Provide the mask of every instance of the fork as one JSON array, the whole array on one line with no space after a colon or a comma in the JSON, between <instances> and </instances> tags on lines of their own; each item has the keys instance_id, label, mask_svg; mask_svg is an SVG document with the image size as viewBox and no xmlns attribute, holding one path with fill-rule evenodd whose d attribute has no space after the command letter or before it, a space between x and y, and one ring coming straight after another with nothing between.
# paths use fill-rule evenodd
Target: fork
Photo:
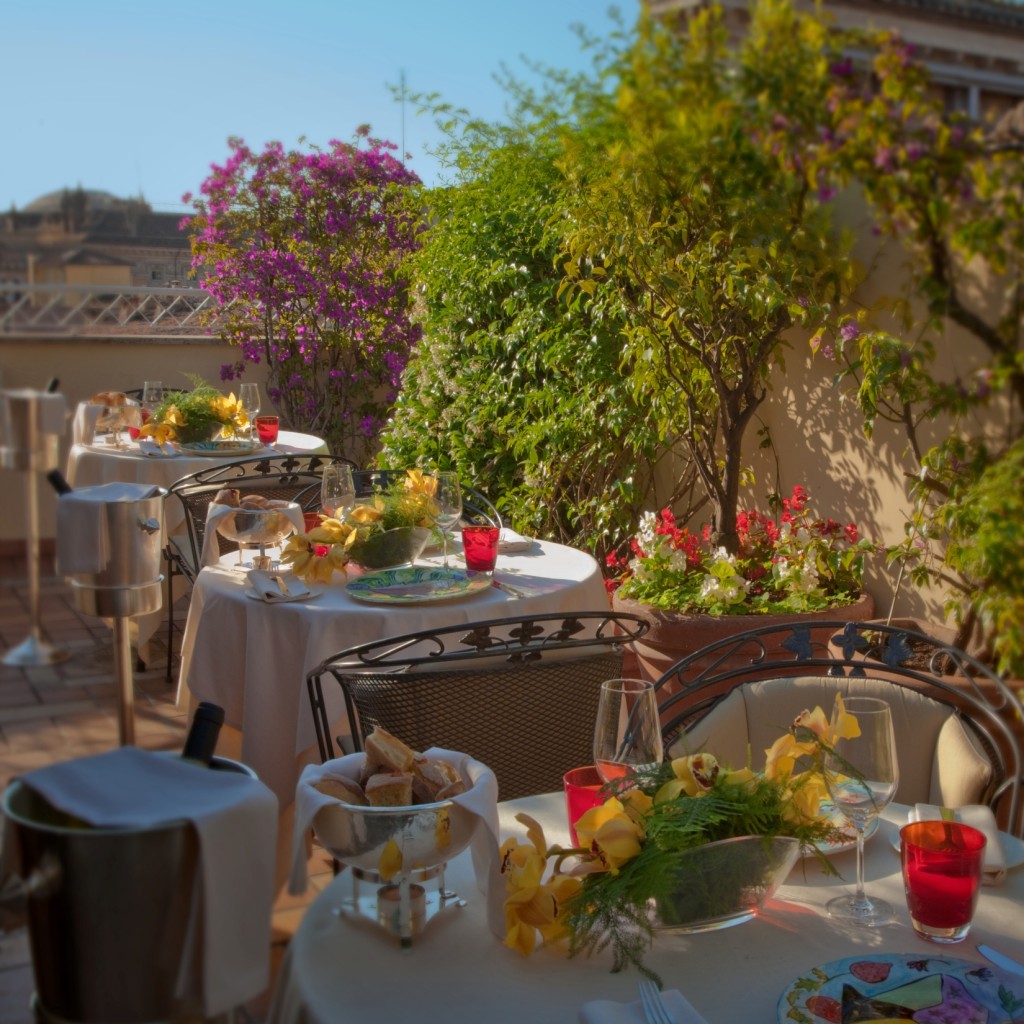
<instances>
[{"instance_id":1,"label":"fork","mask_svg":"<svg viewBox=\"0 0 1024 1024\"><path fill-rule=\"evenodd\" d=\"M638 986L641 1003L645 1019L648 1024L674 1024L673 1018L664 1004L661 993L653 981L645 978L639 981Z\"/></svg>"}]
</instances>

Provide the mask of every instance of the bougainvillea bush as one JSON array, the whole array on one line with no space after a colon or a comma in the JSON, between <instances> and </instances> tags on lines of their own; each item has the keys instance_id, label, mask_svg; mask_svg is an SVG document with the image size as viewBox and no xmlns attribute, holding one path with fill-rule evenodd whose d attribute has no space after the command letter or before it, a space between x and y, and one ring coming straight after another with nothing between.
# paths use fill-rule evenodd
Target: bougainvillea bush
<instances>
[{"instance_id":1,"label":"bougainvillea bush","mask_svg":"<svg viewBox=\"0 0 1024 1024\"><path fill-rule=\"evenodd\" d=\"M221 369L223 380L240 377L248 364L266 363L270 397L287 425L322 433L334 450L360 458L369 450L395 397L400 378L420 331L408 317L407 287L399 264L417 245L421 213L415 201L419 179L392 154L393 145L372 138L364 127L354 143L330 142L328 149L288 150L275 141L256 153L239 138L229 139L230 158L203 182L198 196L185 196L197 212L182 223L191 236L193 265L201 284L219 303L217 332L239 348L239 359Z\"/></svg>"}]
</instances>

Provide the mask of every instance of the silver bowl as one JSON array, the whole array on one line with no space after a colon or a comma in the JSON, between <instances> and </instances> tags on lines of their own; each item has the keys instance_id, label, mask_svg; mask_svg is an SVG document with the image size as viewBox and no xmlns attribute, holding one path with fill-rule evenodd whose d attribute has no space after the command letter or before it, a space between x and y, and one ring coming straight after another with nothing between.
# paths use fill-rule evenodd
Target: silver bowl
<instances>
[{"instance_id":1,"label":"silver bowl","mask_svg":"<svg viewBox=\"0 0 1024 1024\"><path fill-rule=\"evenodd\" d=\"M226 538L240 545L276 546L296 530L296 526L289 517L288 511L299 511L299 506L291 501L287 507L268 509L239 509L232 515L225 516L217 525L218 532Z\"/></svg>"},{"instance_id":2,"label":"silver bowl","mask_svg":"<svg viewBox=\"0 0 1024 1024\"><path fill-rule=\"evenodd\" d=\"M401 874L432 869L452 859L469 844L478 817L453 800L406 807L374 807L350 805L338 800L319 808L313 819L313 831L322 846L344 864L377 873L386 847L393 839L402 853ZM474 789L486 768L470 759L468 784Z\"/></svg>"}]
</instances>

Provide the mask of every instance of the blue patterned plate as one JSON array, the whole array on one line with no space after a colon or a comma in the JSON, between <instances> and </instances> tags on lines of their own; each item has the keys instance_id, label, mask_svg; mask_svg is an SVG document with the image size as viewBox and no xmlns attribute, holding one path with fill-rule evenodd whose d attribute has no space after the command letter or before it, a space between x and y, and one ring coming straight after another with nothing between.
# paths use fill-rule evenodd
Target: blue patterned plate
<instances>
[{"instance_id":1,"label":"blue patterned plate","mask_svg":"<svg viewBox=\"0 0 1024 1024\"><path fill-rule=\"evenodd\" d=\"M226 457L264 451L266 446L259 442L241 440L232 438L213 441L183 443L179 445L183 452L193 456L216 457Z\"/></svg>"},{"instance_id":2,"label":"blue patterned plate","mask_svg":"<svg viewBox=\"0 0 1024 1024\"><path fill-rule=\"evenodd\" d=\"M1019 1019L1024 1012L1024 979L983 964L926 952L911 954L867 954L836 961L815 968L791 984L781 995L777 1010L778 1024L841 1024L847 1022L914 1020L918 1024L988 1024Z\"/></svg>"},{"instance_id":3,"label":"blue patterned plate","mask_svg":"<svg viewBox=\"0 0 1024 1024\"><path fill-rule=\"evenodd\" d=\"M352 580L346 587L348 593L354 598L362 601L379 603L406 604L457 600L485 590L491 586L491 578L485 574L469 574L463 570L424 566L415 566L381 570Z\"/></svg>"}]
</instances>

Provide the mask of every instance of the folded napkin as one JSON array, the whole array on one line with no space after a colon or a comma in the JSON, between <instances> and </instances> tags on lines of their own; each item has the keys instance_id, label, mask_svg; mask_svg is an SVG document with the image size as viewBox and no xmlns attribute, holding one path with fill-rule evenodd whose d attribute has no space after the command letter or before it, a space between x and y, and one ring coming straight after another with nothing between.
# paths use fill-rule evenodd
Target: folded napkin
<instances>
[{"instance_id":1,"label":"folded napkin","mask_svg":"<svg viewBox=\"0 0 1024 1024\"><path fill-rule=\"evenodd\" d=\"M112 482L107 484L74 490L59 497L57 503L57 572L62 575L102 572L107 566L110 556L110 542L106 512L106 504L137 501L155 497L161 490L155 485L126 482Z\"/></svg>"},{"instance_id":2,"label":"folded napkin","mask_svg":"<svg viewBox=\"0 0 1024 1024\"><path fill-rule=\"evenodd\" d=\"M499 537L499 545L498 550L502 553L508 553L527 550L531 548L535 543L532 538L527 538L506 527L502 527Z\"/></svg>"},{"instance_id":3,"label":"folded napkin","mask_svg":"<svg viewBox=\"0 0 1024 1024\"><path fill-rule=\"evenodd\" d=\"M72 440L74 444L88 445L93 442L100 417L106 410L106 406L83 402L77 405L72 425Z\"/></svg>"},{"instance_id":4,"label":"folded napkin","mask_svg":"<svg viewBox=\"0 0 1024 1024\"><path fill-rule=\"evenodd\" d=\"M465 754L431 747L422 756L446 761L457 769L464 779L476 778L476 782L467 792L450 798L479 819L470 844L477 887L488 897L488 923L493 933L503 940L505 935L504 903L505 887L500 868L496 778L490 769ZM296 791L292 863L289 885L290 893L297 895L303 893L307 883L307 855L306 838L318 809L334 802L335 798L323 794L314 788L315 783L326 777L343 777L357 781L366 755L360 752L317 765L307 765L303 770Z\"/></svg>"},{"instance_id":5,"label":"folded napkin","mask_svg":"<svg viewBox=\"0 0 1024 1024\"><path fill-rule=\"evenodd\" d=\"M142 453L148 457L160 458L163 457L169 458L178 456L179 452L168 443L160 444L152 440L145 438L140 438L138 442L139 448Z\"/></svg>"},{"instance_id":6,"label":"folded napkin","mask_svg":"<svg viewBox=\"0 0 1024 1024\"><path fill-rule=\"evenodd\" d=\"M1005 879L1007 872L1006 858L1001 844L998 826L991 808L984 805L966 805L952 811L954 820L976 828L986 836L984 855L982 883L986 885L997 885ZM908 821L942 820L944 809L938 806L918 803L908 813Z\"/></svg>"},{"instance_id":7,"label":"folded napkin","mask_svg":"<svg viewBox=\"0 0 1024 1024\"><path fill-rule=\"evenodd\" d=\"M288 593L284 592L278 582L281 578L280 574L253 569L246 574L255 593L268 603L280 603L294 601L305 600L311 597L313 592L303 583L293 578L290 583L285 583Z\"/></svg>"},{"instance_id":8,"label":"folded napkin","mask_svg":"<svg viewBox=\"0 0 1024 1024\"><path fill-rule=\"evenodd\" d=\"M608 1000L594 1000L583 1005L580 1009L578 1015L579 1024L646 1024L647 1018L644 1014L640 1000L624 1003ZM705 1020L678 990L673 989L661 992L663 1001L675 1024L706 1024Z\"/></svg>"},{"instance_id":9,"label":"folded napkin","mask_svg":"<svg viewBox=\"0 0 1024 1024\"><path fill-rule=\"evenodd\" d=\"M246 774L210 770L173 756L126 746L109 752L59 763L23 775L19 781L44 797L50 804L97 827L140 829L188 820L198 835L200 864L195 891L182 897L191 899L191 918L178 981L178 996L201 996L206 1017L221 1014L264 991L269 981L269 956L278 805L270 789ZM10 831L6 829L4 848L8 869L18 873L22 866L8 854Z\"/></svg>"},{"instance_id":10,"label":"folded napkin","mask_svg":"<svg viewBox=\"0 0 1024 1024\"><path fill-rule=\"evenodd\" d=\"M217 540L217 528L228 516L240 511L235 507L212 502L208 507L202 552L200 561L202 567L213 565L219 561L220 555L219 544ZM281 508L276 510L284 515L292 522L297 532L305 532L305 525L302 508L296 506L292 508Z\"/></svg>"}]
</instances>

